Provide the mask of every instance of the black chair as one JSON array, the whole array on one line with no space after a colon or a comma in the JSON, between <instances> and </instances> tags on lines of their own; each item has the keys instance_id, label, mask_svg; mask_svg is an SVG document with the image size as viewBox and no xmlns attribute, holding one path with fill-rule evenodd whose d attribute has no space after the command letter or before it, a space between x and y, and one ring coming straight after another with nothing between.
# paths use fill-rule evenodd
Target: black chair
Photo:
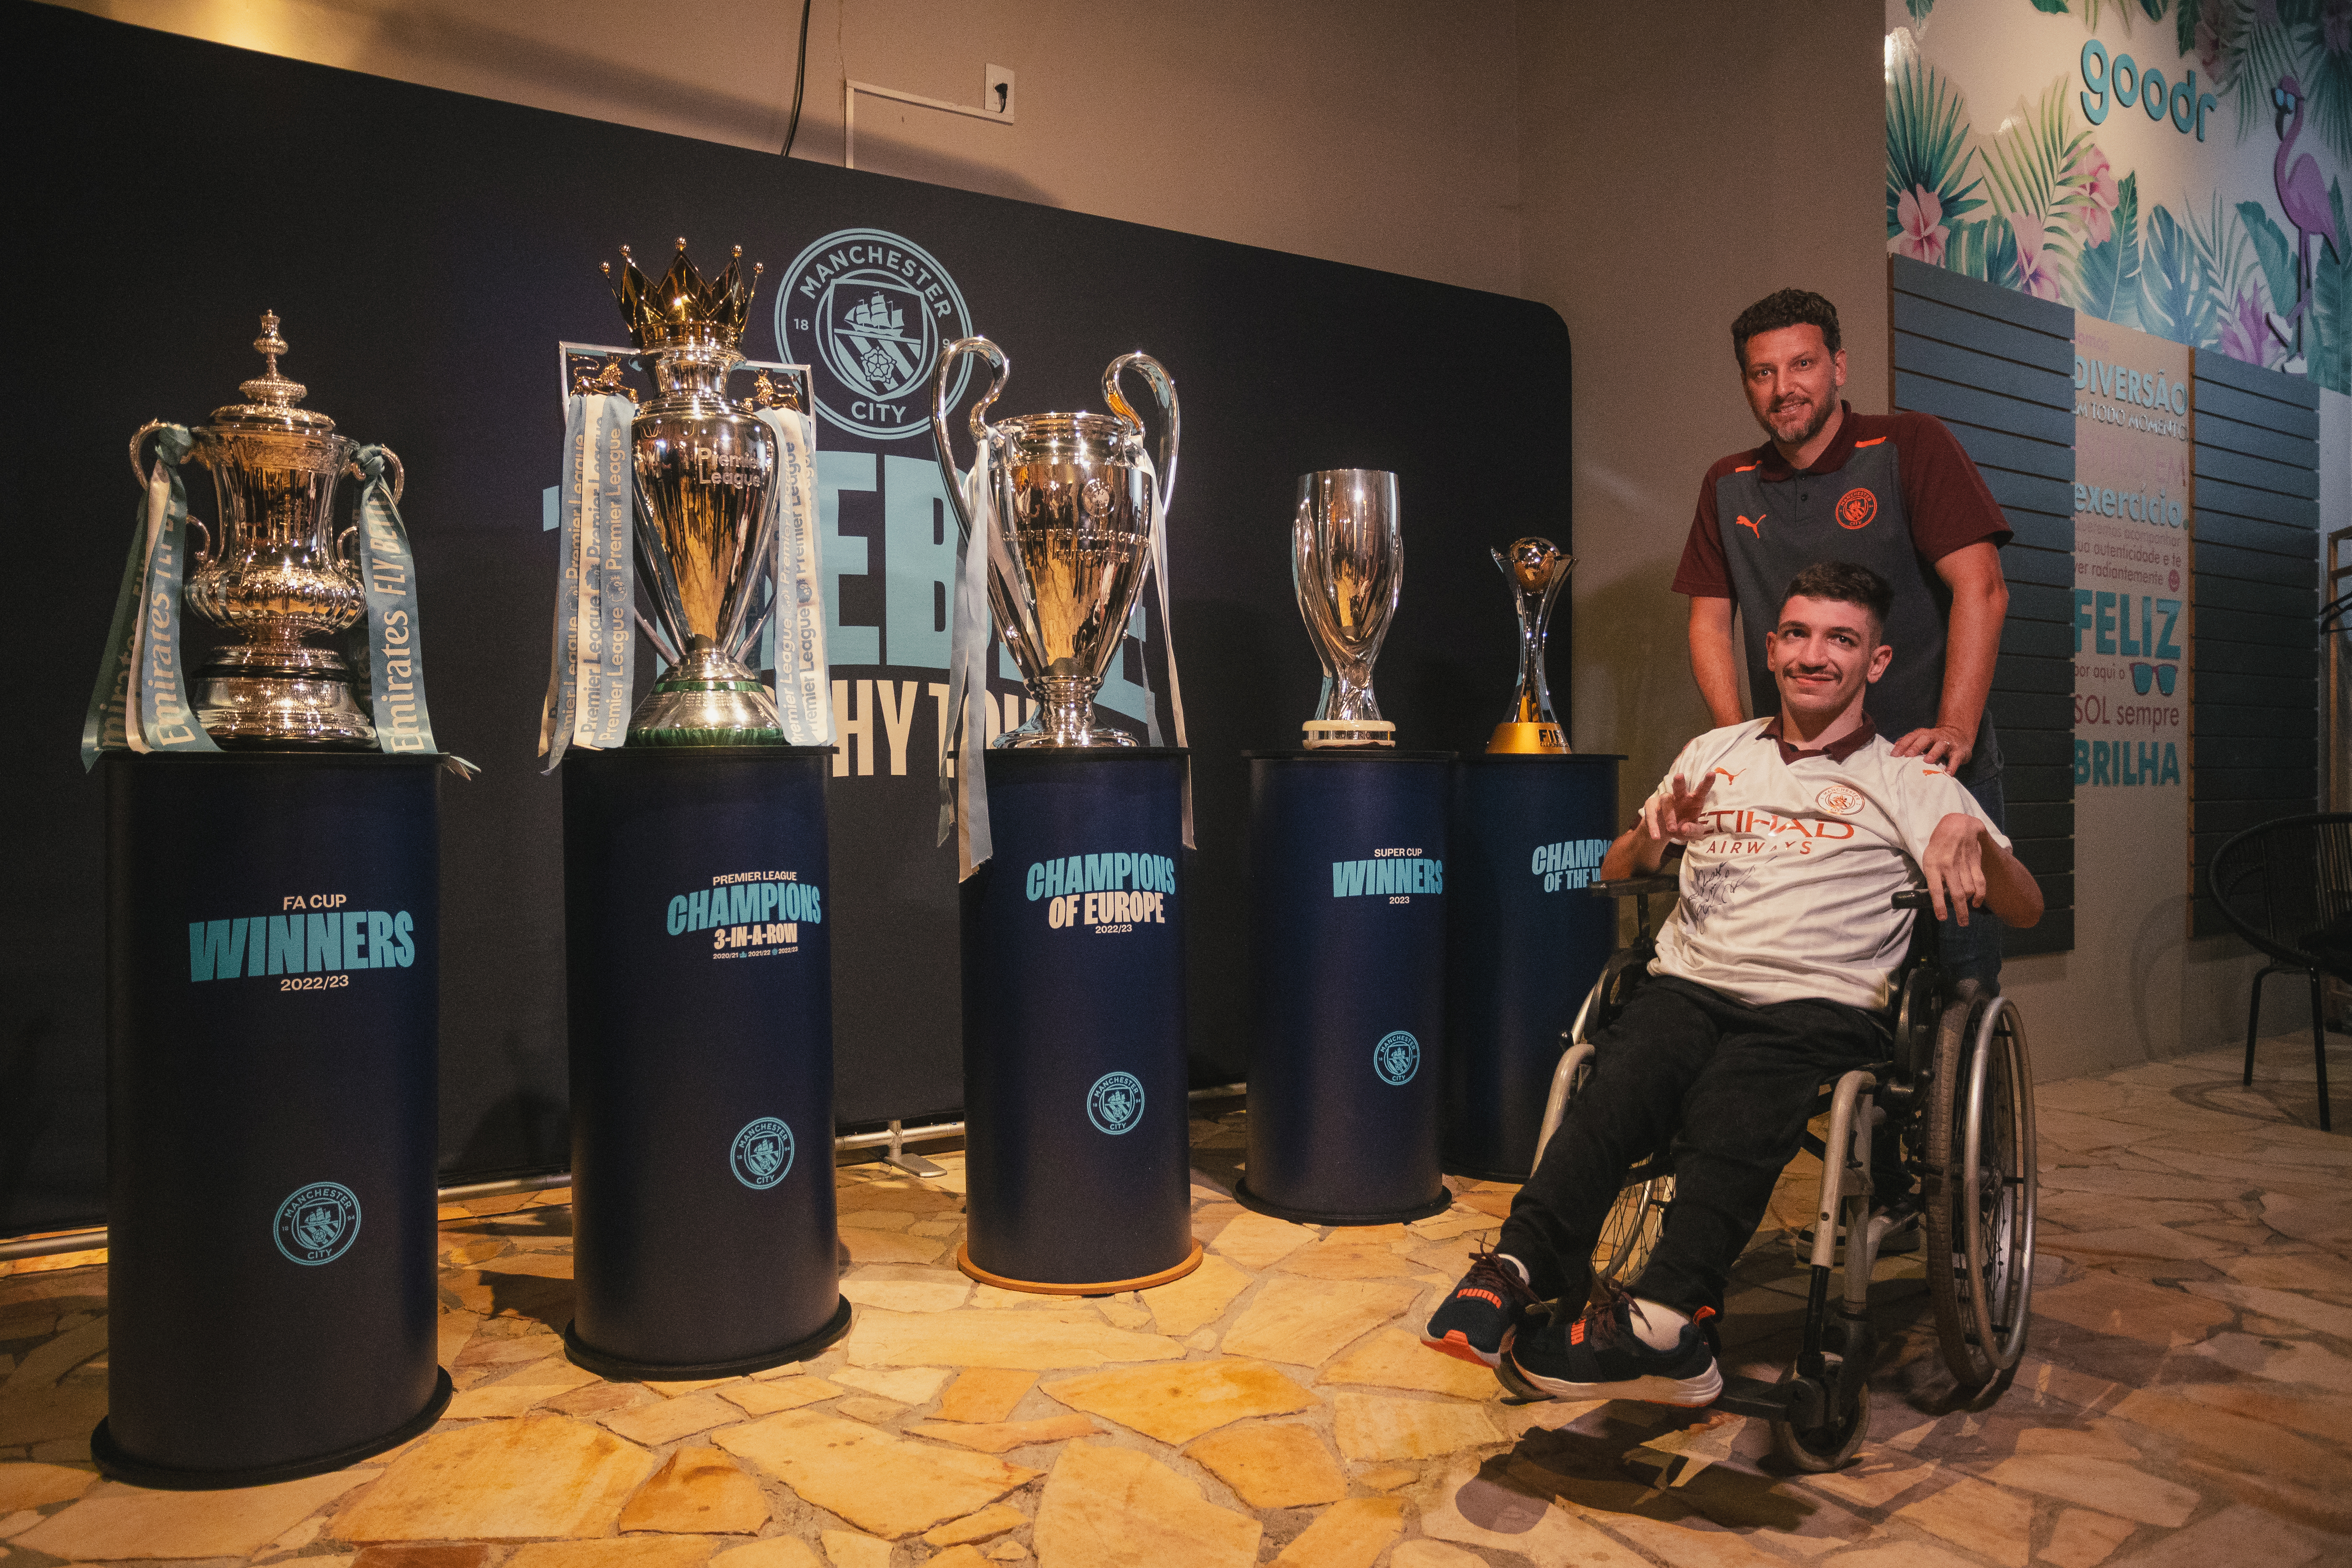
<instances>
[{"instance_id":1,"label":"black chair","mask_svg":"<svg viewBox=\"0 0 2352 1568\"><path fill-rule=\"evenodd\" d=\"M2208 867L2208 889L2234 929L2245 941L2272 960L2255 977L2250 1010L2243 1082L2252 1085L2263 981L2273 973L2299 972L2308 976L2321 1130L2331 1131L2327 1079L2324 976L2352 984L2352 812L2284 817L2239 833L2225 841Z\"/></svg>"}]
</instances>

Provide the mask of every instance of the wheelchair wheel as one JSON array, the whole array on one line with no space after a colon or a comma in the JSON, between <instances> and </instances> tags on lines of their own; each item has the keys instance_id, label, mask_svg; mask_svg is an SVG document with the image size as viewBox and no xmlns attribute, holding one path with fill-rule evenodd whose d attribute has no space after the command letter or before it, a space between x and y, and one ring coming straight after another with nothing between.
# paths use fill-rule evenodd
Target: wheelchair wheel
<instances>
[{"instance_id":1,"label":"wheelchair wheel","mask_svg":"<svg viewBox=\"0 0 2352 1568\"><path fill-rule=\"evenodd\" d=\"M1850 1461L1861 1445L1867 1431L1870 1405L1870 1389L1866 1377L1860 1386L1854 1407L1842 1416L1833 1411L1822 1426L1807 1429L1788 1422L1772 1422L1770 1431L1775 1451L1794 1468L1812 1474L1835 1470ZM1798 1375L1793 1365L1782 1373L1780 1382L1784 1386Z\"/></svg>"},{"instance_id":2,"label":"wheelchair wheel","mask_svg":"<svg viewBox=\"0 0 2352 1568\"><path fill-rule=\"evenodd\" d=\"M1659 1173L1631 1181L1620 1192L1595 1246L1591 1264L1594 1276L1626 1287L1638 1278L1656 1245L1667 1206L1672 1202L1675 1180L1671 1173Z\"/></svg>"},{"instance_id":3,"label":"wheelchair wheel","mask_svg":"<svg viewBox=\"0 0 2352 1568\"><path fill-rule=\"evenodd\" d=\"M1962 1389L1978 1389L2016 1365L2025 1345L2034 1247L2037 1165L2030 1064L2021 1019L2011 1000L1998 995L1950 1009L1939 1038L1927 1115L1925 1192L1926 1267L1943 1357Z\"/></svg>"}]
</instances>

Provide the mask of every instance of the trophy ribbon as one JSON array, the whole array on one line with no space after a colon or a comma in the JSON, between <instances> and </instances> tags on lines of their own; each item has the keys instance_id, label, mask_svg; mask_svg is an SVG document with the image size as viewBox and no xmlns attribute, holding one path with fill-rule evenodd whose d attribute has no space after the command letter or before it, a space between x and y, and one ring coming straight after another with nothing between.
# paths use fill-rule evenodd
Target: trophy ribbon
<instances>
[{"instance_id":1,"label":"trophy ribbon","mask_svg":"<svg viewBox=\"0 0 2352 1568\"><path fill-rule=\"evenodd\" d=\"M770 428L777 442L779 469L771 504L777 509L769 636L779 716L789 743L822 747L835 742L825 622L821 539L817 526L814 421L809 415L781 406L759 410L756 416Z\"/></svg>"},{"instance_id":2,"label":"trophy ribbon","mask_svg":"<svg viewBox=\"0 0 2352 1568\"><path fill-rule=\"evenodd\" d=\"M425 697L414 560L405 530L384 475L385 453L381 446L362 447L352 456L364 480L358 502L357 565L367 607L367 637L362 655L379 751L386 752L437 752Z\"/></svg>"},{"instance_id":3,"label":"trophy ribbon","mask_svg":"<svg viewBox=\"0 0 2352 1568\"><path fill-rule=\"evenodd\" d=\"M951 825L958 832L959 880L968 879L992 854L984 770L987 728L982 710L986 699L986 654L993 626L987 597L988 542L995 537L989 471L991 444L984 437L976 443L975 463L962 477L971 530L960 535L957 555L958 589L953 608L950 679L949 742L940 757L939 843L945 844Z\"/></svg>"},{"instance_id":4,"label":"trophy ribbon","mask_svg":"<svg viewBox=\"0 0 2352 1568\"><path fill-rule=\"evenodd\" d=\"M551 679L542 713L540 749L552 773L569 745L596 750L620 747L625 740L634 685L635 562L633 552L630 426L635 406L625 395L574 393L566 398L566 481L558 553L564 565L555 609Z\"/></svg>"},{"instance_id":5,"label":"trophy ribbon","mask_svg":"<svg viewBox=\"0 0 2352 1568\"><path fill-rule=\"evenodd\" d=\"M178 466L194 442L186 426L166 426L158 428L157 453L131 542L108 644L85 722L82 752L86 770L103 750L214 752L219 750L187 707L184 692L182 596L187 518L184 487Z\"/></svg>"},{"instance_id":6,"label":"trophy ribbon","mask_svg":"<svg viewBox=\"0 0 2352 1568\"><path fill-rule=\"evenodd\" d=\"M1173 648L1167 552L1166 517L1171 492L1161 485L1149 453L1139 454L1139 464L1153 488L1156 501L1151 539L1151 568L1156 585L1169 690L1171 720L1176 747L1188 746L1177 662ZM1192 766L1188 755L1181 784L1181 843L1185 848L1195 848ZM1146 692L1147 742L1155 748L1163 744L1156 701L1150 699L1147 660L1143 666Z\"/></svg>"}]
</instances>

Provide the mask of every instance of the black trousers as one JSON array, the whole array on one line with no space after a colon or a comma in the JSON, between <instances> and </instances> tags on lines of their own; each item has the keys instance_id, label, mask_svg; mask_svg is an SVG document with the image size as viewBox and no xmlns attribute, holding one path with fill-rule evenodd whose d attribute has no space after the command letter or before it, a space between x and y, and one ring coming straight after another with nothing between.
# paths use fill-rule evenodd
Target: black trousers
<instances>
[{"instance_id":1,"label":"black trousers","mask_svg":"<svg viewBox=\"0 0 2352 1568\"><path fill-rule=\"evenodd\" d=\"M1821 1083L1842 1071L1886 1058L1889 1037L1869 1012L1828 1001L1797 1001L1755 1007L1706 986L1656 975L1642 984L1613 1024L1595 1038L1594 1069L1512 1207L1496 1247L1524 1263L1538 1297L1579 1302L1590 1289L1591 1252L1630 1167L1664 1149L1672 1154L1676 1190L1657 1246L1633 1292L1685 1311L1706 1306L1720 1311L1726 1277L1766 1211L1779 1175L1797 1152Z\"/></svg>"}]
</instances>

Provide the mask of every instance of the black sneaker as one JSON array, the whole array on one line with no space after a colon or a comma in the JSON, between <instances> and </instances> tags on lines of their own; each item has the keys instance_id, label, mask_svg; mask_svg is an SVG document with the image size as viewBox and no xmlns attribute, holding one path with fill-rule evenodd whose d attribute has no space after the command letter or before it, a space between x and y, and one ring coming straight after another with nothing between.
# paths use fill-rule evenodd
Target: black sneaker
<instances>
[{"instance_id":1,"label":"black sneaker","mask_svg":"<svg viewBox=\"0 0 2352 1568\"><path fill-rule=\"evenodd\" d=\"M1556 1397L1574 1399L1632 1399L1686 1407L1707 1406L1722 1393L1723 1380L1701 1321L1714 1311L1701 1307L1696 1320L1683 1328L1676 1346L1664 1352L1652 1348L1633 1331L1630 1315L1639 1310L1629 1295L1597 1281L1592 1304L1576 1320L1553 1319L1526 1327L1507 1352L1512 1369L1534 1389Z\"/></svg>"},{"instance_id":2,"label":"black sneaker","mask_svg":"<svg viewBox=\"0 0 2352 1568\"><path fill-rule=\"evenodd\" d=\"M1497 1364L1523 1315L1537 1299L1516 1268L1491 1249L1472 1253L1472 1266L1424 1329L1423 1344L1433 1350L1492 1370Z\"/></svg>"}]
</instances>

